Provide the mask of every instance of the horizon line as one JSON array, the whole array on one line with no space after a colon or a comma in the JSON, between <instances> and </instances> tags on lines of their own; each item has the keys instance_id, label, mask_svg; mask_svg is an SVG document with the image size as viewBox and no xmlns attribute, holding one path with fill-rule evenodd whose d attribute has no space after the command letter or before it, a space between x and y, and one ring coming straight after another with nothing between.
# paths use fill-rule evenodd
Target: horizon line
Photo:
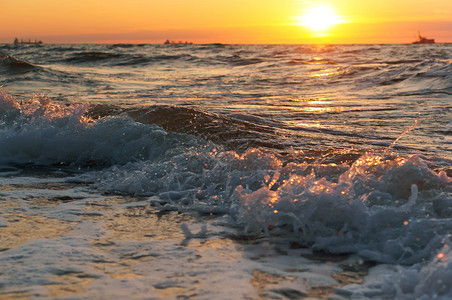
<instances>
[{"instance_id":1,"label":"horizon line","mask_svg":"<svg viewBox=\"0 0 452 300\"><path fill-rule=\"evenodd\" d=\"M307 43L287 43L283 42L279 43L236 43L214 42L199 43L186 41L188 42L186 44L185 41L179 43L179 42L169 44L152 42L109 42L49 42L47 43L41 40L38 41L42 41L42 44L24 44L19 46L27 45L32 46L55 45L158 45L175 46L206 45L412 45L413 42L396 43L388 42L367 42L363 43L357 42L353 42L335 43L329 42L323 43L319 42ZM436 42L428 45L443 44L452 44L452 40L451 42ZM0 44L5 45L9 45L18 46L11 42L0 42Z\"/></svg>"}]
</instances>

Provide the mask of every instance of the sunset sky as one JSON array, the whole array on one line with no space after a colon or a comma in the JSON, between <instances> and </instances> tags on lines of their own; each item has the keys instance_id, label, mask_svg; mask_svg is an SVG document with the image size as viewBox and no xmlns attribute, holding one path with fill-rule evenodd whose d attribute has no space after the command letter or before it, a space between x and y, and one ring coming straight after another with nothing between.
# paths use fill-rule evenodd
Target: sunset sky
<instances>
[{"instance_id":1,"label":"sunset sky","mask_svg":"<svg viewBox=\"0 0 452 300\"><path fill-rule=\"evenodd\" d=\"M163 43L166 39L189 41L196 43L315 43L410 43L416 39L418 30L427 37L435 38L437 42L452 42L452 0L327 0L323 1L287 0L79 0L75 1L57 0L0 0L0 42L11 43L14 37L26 39L41 39L46 43ZM311 24L320 20L320 24ZM319 6L328 9L318 9Z\"/></svg>"}]
</instances>

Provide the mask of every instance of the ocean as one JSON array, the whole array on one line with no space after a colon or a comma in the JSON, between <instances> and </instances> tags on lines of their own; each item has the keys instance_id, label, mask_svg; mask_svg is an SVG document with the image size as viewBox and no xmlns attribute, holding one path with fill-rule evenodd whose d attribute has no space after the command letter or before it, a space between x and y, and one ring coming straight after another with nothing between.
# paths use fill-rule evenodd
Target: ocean
<instances>
[{"instance_id":1,"label":"ocean","mask_svg":"<svg viewBox=\"0 0 452 300\"><path fill-rule=\"evenodd\" d=\"M218 44L18 45L2 44L0 54L0 298L5 299L203 299L452 299L452 44L410 45L234 45Z\"/></svg>"}]
</instances>

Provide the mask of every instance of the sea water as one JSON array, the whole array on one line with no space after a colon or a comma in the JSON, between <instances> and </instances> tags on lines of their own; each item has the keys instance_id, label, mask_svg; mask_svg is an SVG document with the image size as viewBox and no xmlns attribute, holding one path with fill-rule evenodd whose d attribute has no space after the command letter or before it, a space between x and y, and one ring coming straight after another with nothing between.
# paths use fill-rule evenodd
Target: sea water
<instances>
[{"instance_id":1,"label":"sea water","mask_svg":"<svg viewBox=\"0 0 452 300\"><path fill-rule=\"evenodd\" d=\"M447 44L421 45L117 45L0 45L0 296L7 298L108 298L114 295L136 299L173 298L279 298L324 297L341 299L356 298L452 298L452 113L452 46Z\"/></svg>"}]
</instances>

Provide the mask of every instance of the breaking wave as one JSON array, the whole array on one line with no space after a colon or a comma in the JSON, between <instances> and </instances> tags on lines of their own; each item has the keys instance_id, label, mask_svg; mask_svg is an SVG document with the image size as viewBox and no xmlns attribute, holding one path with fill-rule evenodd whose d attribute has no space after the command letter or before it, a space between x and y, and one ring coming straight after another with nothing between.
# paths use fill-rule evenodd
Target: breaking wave
<instances>
[{"instance_id":1,"label":"breaking wave","mask_svg":"<svg viewBox=\"0 0 452 300\"><path fill-rule=\"evenodd\" d=\"M68 104L52 101L42 95L36 95L33 99L20 103L2 91L0 95L0 164L4 166L37 165L50 165L85 168L85 172L73 180L88 182L92 187L104 192L159 197L155 204L163 210L186 210L229 215L232 223L239 226L244 234L283 235L313 249L334 253L356 253L367 259L380 262L411 265L434 258L444 247L452 246L449 239L452 226L452 181L450 171L446 167L452 162L443 160L433 160L420 156L402 156L386 152L355 152L342 149L331 149L329 155L336 160L324 161L324 152L311 159L306 158L311 154L302 152L292 153L289 158L269 149L265 150L250 146L240 152L185 129L185 114L192 114L191 110L181 109L179 117L172 109L173 119L180 127L165 129L153 122L160 123L156 116L141 113L132 118L135 111L103 109L103 115L92 113L101 107L84 104ZM201 125L219 121L206 114ZM160 113L164 114L167 108L163 107Z\"/></svg>"},{"instance_id":2,"label":"breaking wave","mask_svg":"<svg viewBox=\"0 0 452 300\"><path fill-rule=\"evenodd\" d=\"M12 74L21 73L25 73L33 70L37 68L33 65L25 61L21 60L9 55L7 55L0 53L0 70L6 71L7 73Z\"/></svg>"}]
</instances>

